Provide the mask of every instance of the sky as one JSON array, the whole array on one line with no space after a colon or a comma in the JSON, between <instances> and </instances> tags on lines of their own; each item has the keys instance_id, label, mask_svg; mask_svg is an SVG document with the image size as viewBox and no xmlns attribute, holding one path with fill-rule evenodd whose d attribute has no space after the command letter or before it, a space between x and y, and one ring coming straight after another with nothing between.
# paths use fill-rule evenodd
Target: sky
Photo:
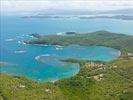
<instances>
[{"instance_id":1,"label":"sky","mask_svg":"<svg viewBox=\"0 0 133 100\"><path fill-rule=\"evenodd\" d=\"M122 9L133 8L133 0L0 0L1 10L1 12L8 13L19 13L32 12L49 9L55 9L64 10L62 9L69 10L75 9L84 10L88 10L92 11L99 10L111 10Z\"/></svg>"}]
</instances>

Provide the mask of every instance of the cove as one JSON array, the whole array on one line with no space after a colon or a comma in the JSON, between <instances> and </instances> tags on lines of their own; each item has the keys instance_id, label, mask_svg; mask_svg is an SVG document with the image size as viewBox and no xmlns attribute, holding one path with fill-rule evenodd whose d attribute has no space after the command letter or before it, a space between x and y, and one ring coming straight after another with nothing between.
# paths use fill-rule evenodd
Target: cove
<instances>
[{"instance_id":1,"label":"cove","mask_svg":"<svg viewBox=\"0 0 133 100\"><path fill-rule=\"evenodd\" d=\"M70 77L78 73L80 69L79 65L75 63L71 63L63 62L60 60L70 58L82 60L92 60L109 61L117 58L120 54L119 50L114 49L112 48L101 46L88 46L71 45L67 46L51 45L29 45L19 44L19 48L22 48L16 50L16 47L15 47L11 49L6 49L2 48L7 52L9 53L5 54L2 54L2 60L5 61L14 63L10 65L15 65L17 66L11 66L9 65L11 64L6 65L2 65L1 70L1 72L4 72L15 75L22 75L30 78L34 80L43 81L53 81L64 78Z\"/></svg>"}]
</instances>

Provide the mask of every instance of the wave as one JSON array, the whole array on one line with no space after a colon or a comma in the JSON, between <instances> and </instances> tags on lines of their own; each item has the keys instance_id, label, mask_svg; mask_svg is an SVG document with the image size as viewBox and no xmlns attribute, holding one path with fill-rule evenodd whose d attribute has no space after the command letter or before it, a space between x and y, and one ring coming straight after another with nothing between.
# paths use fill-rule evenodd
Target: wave
<instances>
[{"instance_id":1,"label":"wave","mask_svg":"<svg viewBox=\"0 0 133 100\"><path fill-rule=\"evenodd\" d=\"M35 59L35 60L39 60L40 58L40 56L36 56Z\"/></svg>"},{"instance_id":2,"label":"wave","mask_svg":"<svg viewBox=\"0 0 133 100\"><path fill-rule=\"evenodd\" d=\"M63 46L59 45L54 45L59 48L63 48Z\"/></svg>"},{"instance_id":3,"label":"wave","mask_svg":"<svg viewBox=\"0 0 133 100\"><path fill-rule=\"evenodd\" d=\"M62 50L64 48L57 48L56 46L56 50Z\"/></svg>"},{"instance_id":4,"label":"wave","mask_svg":"<svg viewBox=\"0 0 133 100\"><path fill-rule=\"evenodd\" d=\"M56 33L56 35L64 35L64 33L62 32L58 32L60 33Z\"/></svg>"},{"instance_id":5,"label":"wave","mask_svg":"<svg viewBox=\"0 0 133 100\"><path fill-rule=\"evenodd\" d=\"M26 43L24 42L21 43L24 45L26 45Z\"/></svg>"},{"instance_id":6,"label":"wave","mask_svg":"<svg viewBox=\"0 0 133 100\"><path fill-rule=\"evenodd\" d=\"M62 50L63 48L63 46L59 45L55 45L55 49L58 50Z\"/></svg>"},{"instance_id":7,"label":"wave","mask_svg":"<svg viewBox=\"0 0 133 100\"><path fill-rule=\"evenodd\" d=\"M36 55L35 59L38 60L42 57L47 57L51 55L49 54L45 54L37 56Z\"/></svg>"},{"instance_id":8,"label":"wave","mask_svg":"<svg viewBox=\"0 0 133 100\"><path fill-rule=\"evenodd\" d=\"M18 51L14 51L14 53L25 53L27 51L21 50L16 50Z\"/></svg>"},{"instance_id":9,"label":"wave","mask_svg":"<svg viewBox=\"0 0 133 100\"><path fill-rule=\"evenodd\" d=\"M19 41L17 42L20 44L23 42Z\"/></svg>"},{"instance_id":10,"label":"wave","mask_svg":"<svg viewBox=\"0 0 133 100\"><path fill-rule=\"evenodd\" d=\"M9 42L15 40L13 39L6 39L5 41Z\"/></svg>"},{"instance_id":11,"label":"wave","mask_svg":"<svg viewBox=\"0 0 133 100\"><path fill-rule=\"evenodd\" d=\"M33 44L37 46L42 46L46 47L50 45L44 44Z\"/></svg>"},{"instance_id":12,"label":"wave","mask_svg":"<svg viewBox=\"0 0 133 100\"><path fill-rule=\"evenodd\" d=\"M46 44L41 44L43 45L38 45L41 46L50 46Z\"/></svg>"},{"instance_id":13,"label":"wave","mask_svg":"<svg viewBox=\"0 0 133 100\"><path fill-rule=\"evenodd\" d=\"M21 44L26 45L26 43L22 41L18 41L18 44Z\"/></svg>"}]
</instances>

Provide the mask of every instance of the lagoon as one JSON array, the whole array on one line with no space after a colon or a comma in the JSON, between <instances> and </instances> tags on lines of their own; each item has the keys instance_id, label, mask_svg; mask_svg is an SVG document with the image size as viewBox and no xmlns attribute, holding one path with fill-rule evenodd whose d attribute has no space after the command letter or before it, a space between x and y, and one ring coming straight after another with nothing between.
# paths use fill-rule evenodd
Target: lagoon
<instances>
[{"instance_id":1,"label":"lagoon","mask_svg":"<svg viewBox=\"0 0 133 100\"><path fill-rule=\"evenodd\" d=\"M12 63L14 64L9 64L1 67L1 71L4 72L6 72L15 75L22 75L27 76L35 80L51 81L72 76L79 72L79 68L80 69L78 64L64 62L60 61L69 58L83 60L92 60L109 61L118 57L119 56L119 52L118 50L106 47L98 46L90 46L88 47L76 45L72 45L64 47L59 46L55 46L51 45L52 46L27 45L23 45L25 46L21 48L22 44L20 46L21 50L22 49L26 51L27 52L23 52L17 53L12 50L14 49L8 49L6 54L2 54L2 61L7 61ZM19 65L17 66L10 66L13 65Z\"/></svg>"}]
</instances>

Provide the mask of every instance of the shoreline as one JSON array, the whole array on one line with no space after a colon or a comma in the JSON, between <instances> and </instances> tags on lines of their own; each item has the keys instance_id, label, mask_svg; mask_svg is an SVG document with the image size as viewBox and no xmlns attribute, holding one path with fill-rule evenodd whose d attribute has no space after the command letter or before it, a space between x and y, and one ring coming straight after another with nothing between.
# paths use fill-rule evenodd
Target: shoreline
<instances>
[{"instance_id":1,"label":"shoreline","mask_svg":"<svg viewBox=\"0 0 133 100\"><path fill-rule=\"evenodd\" d=\"M13 74L8 74L7 72L6 74L11 75L12 76L24 77L26 78L33 81L40 82L40 83L47 83L47 82L54 83L61 80L60 80L67 79L71 78L77 75L77 74L79 74L80 71L81 70L81 67L79 63L80 61L85 61L85 62L94 62L94 63L97 62L97 60L80 60L76 62L74 62L76 64L78 65L77 67L78 67L78 71L75 72L75 73L73 73L73 75L67 77L64 77L64 78L58 78L58 79L57 78L56 79L50 79L50 80L33 79L29 77L24 75L13 75ZM119 57L121 57L121 51L120 50L118 50L118 57L116 59L113 59L113 60L107 61L108 64L109 62L119 59ZM73 62L69 61L67 63L73 63ZM100 61L99 59L98 61L100 61L100 62L105 62L105 61ZM0 73L5 73L5 72L0 72ZM112 48L113 50L114 48ZM117 50L116 48L115 50ZM39 56L36 56L39 57ZM36 57L35 57L36 58ZM37 60L37 59L36 59ZM75 59L76 60L76 59Z\"/></svg>"}]
</instances>

